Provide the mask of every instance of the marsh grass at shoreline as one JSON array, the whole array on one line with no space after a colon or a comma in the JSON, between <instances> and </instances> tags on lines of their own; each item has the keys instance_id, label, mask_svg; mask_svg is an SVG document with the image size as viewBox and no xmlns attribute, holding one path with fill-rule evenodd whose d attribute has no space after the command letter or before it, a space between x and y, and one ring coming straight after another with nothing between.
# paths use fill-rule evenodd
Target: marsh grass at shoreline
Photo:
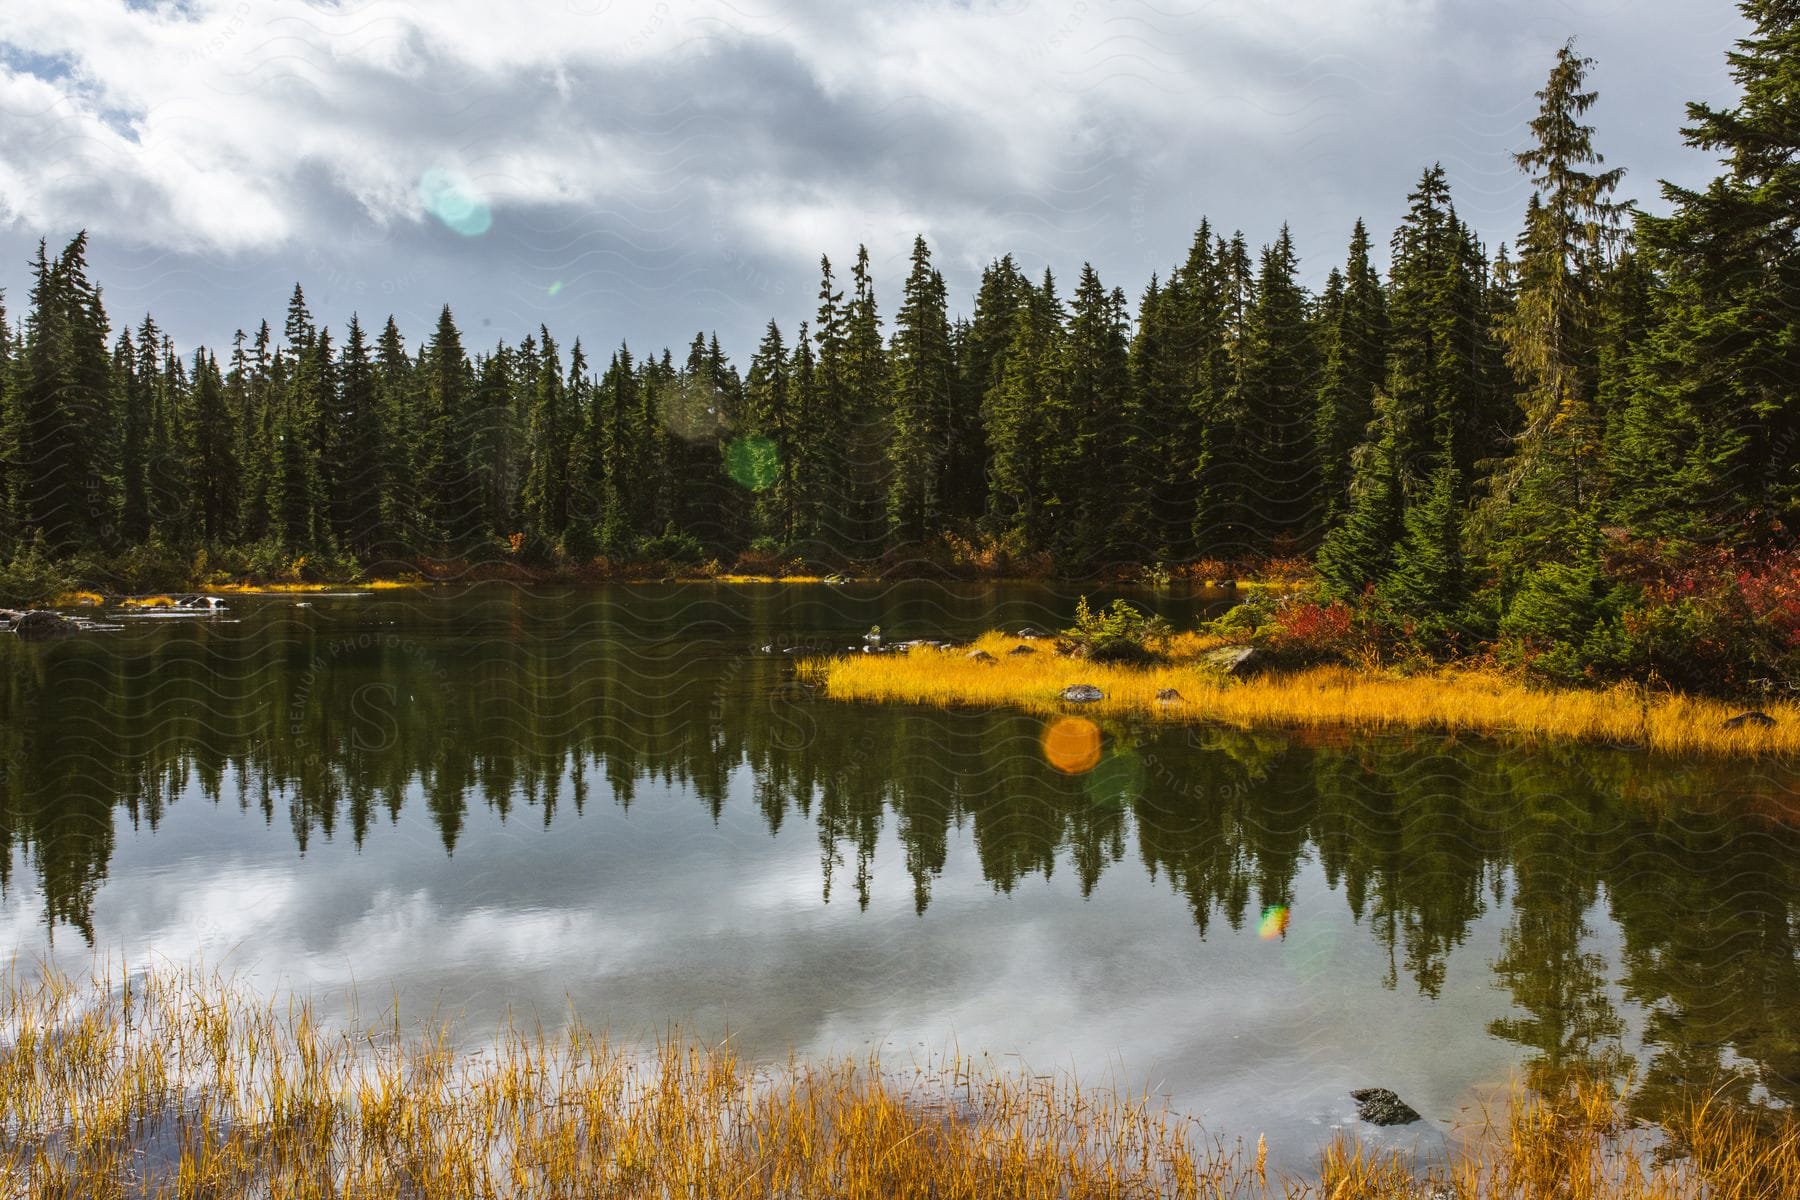
<instances>
[{"instance_id":1,"label":"marsh grass at shoreline","mask_svg":"<svg viewBox=\"0 0 1800 1200\"><path fill-rule=\"evenodd\" d=\"M1790 1116L1737 1112L1700 1101L1683 1110L1662 1138L1633 1135L1621 1091L1602 1080L1577 1081L1556 1097L1514 1089L1506 1112L1468 1130L1430 1170L1341 1136L1324 1148L1315 1175L1297 1179L1266 1168L1266 1142L1216 1137L1152 1097L1083 1089L1067 1078L995 1073L961 1058L893 1072L871 1057L756 1068L725 1048L671 1038L647 1052L617 1046L577 1025L559 1033L511 1022L477 1051L460 1050L445 1026L410 1035L394 1023L332 1030L300 999L267 1000L192 968L116 978L10 974L0 985L0 1163L6 1196L173 1196L650 1197L1206 1197L1401 1200L1449 1187L1456 1196L1551 1196L1577 1200L1666 1200L1689 1195L1790 1197L1800 1186L1800 1134Z\"/></svg>"},{"instance_id":2,"label":"marsh grass at shoreline","mask_svg":"<svg viewBox=\"0 0 1800 1200\"><path fill-rule=\"evenodd\" d=\"M1775 723L1729 722L1746 710L1743 705L1626 685L1600 690L1539 688L1493 670L1453 669L1403 676L1339 666L1322 666L1230 679L1207 666L1200 656L1219 641L1193 635L1177 636L1168 663L1144 666L1097 663L1054 653L1048 640L1029 641L993 631L964 646L947 649L916 645L906 654L860 654L802 660L798 672L832 700L953 707L1013 707L1046 714L1076 711L1095 718L1136 718L1170 722L1218 722L1244 727L1342 728L1361 732L1418 731L1490 735L1521 742L1578 742L1640 748L1665 755L1800 756L1800 704L1773 701L1758 706ZM1082 682L1099 687L1105 699L1077 707L1058 700L1062 689ZM1172 688L1180 700L1158 700L1158 694ZM1022 644L1033 652L1014 654Z\"/></svg>"}]
</instances>

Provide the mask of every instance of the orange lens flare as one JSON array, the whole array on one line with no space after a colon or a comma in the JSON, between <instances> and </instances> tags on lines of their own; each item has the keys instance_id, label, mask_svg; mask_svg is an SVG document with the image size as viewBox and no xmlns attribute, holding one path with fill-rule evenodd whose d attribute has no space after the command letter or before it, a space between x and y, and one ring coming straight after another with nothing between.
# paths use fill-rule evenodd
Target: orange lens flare
<instances>
[{"instance_id":1,"label":"orange lens flare","mask_svg":"<svg viewBox=\"0 0 1800 1200\"><path fill-rule=\"evenodd\" d=\"M1100 729L1092 721L1077 717L1063 717L1050 724L1043 734L1043 748L1046 759L1053 768L1065 774L1083 774L1093 769L1100 762L1102 737Z\"/></svg>"},{"instance_id":2,"label":"orange lens flare","mask_svg":"<svg viewBox=\"0 0 1800 1200\"><path fill-rule=\"evenodd\" d=\"M1259 935L1264 940L1274 940L1285 935L1290 919L1289 909L1285 906L1272 906L1264 909L1259 926Z\"/></svg>"}]
</instances>

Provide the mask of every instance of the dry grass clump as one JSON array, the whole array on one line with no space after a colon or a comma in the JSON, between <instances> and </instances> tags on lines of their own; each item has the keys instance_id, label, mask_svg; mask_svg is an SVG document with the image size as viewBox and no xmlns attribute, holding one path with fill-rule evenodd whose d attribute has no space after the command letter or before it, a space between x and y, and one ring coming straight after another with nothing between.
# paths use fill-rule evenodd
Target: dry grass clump
<instances>
[{"instance_id":1,"label":"dry grass clump","mask_svg":"<svg viewBox=\"0 0 1800 1200\"><path fill-rule=\"evenodd\" d=\"M1064 709L1056 696L1068 685L1090 682L1107 697L1081 709L1090 715L1147 717L1172 721L1217 721L1243 726L1340 727L1369 731L1421 729L1498 735L1523 740L1569 740L1637 746L1668 754L1749 755L1800 755L1800 705L1779 701L1761 707L1776 723L1724 727L1742 706L1625 686L1605 690L1539 689L1492 671L1452 670L1403 677L1332 667L1270 673L1242 680L1225 679L1196 660L1219 640L1189 633L1172 639L1169 664L1147 667L1099 664L1053 654L1048 641L1027 642L990 632L968 646L943 651L921 646L904 655L856 655L803 661L799 670L833 699L952 706L1011 706L1047 713ZM1169 704L1156 699L1162 689L1176 689L1183 699ZM970 648L985 650L996 662L966 658ZM1037 653L1014 656L1011 651L1019 644L1035 646Z\"/></svg>"},{"instance_id":2,"label":"dry grass clump","mask_svg":"<svg viewBox=\"0 0 1800 1200\"><path fill-rule=\"evenodd\" d=\"M578 1027L559 1034L509 1027L482 1054L455 1053L445 1031L408 1041L394 1026L340 1033L322 1028L302 1003L278 1008L190 972L76 986L64 979L7 980L0 996L0 1196L72 1196L597 1197L1021 1197L1248 1196L1258 1165L1222 1148L1202 1146L1193 1125L1145 1099L1105 1097L1054 1079L995 1077L961 1063L899 1075L850 1059L757 1072L725 1048L669 1042L644 1055L614 1046Z\"/></svg>"},{"instance_id":3,"label":"dry grass clump","mask_svg":"<svg viewBox=\"0 0 1800 1200\"><path fill-rule=\"evenodd\" d=\"M1205 1197L1211 1200L1413 1200L1425 1196L1638 1200L1800 1196L1800 1139L1790 1118L1771 1130L1742 1115L1697 1105L1670 1138L1688 1157L1664 1163L1623 1131L1622 1097L1600 1082L1553 1103L1518 1093L1504 1125L1483 1130L1445 1166L1422 1178L1401 1158L1340 1139L1325 1151L1315 1179L1288 1179L1266 1170L1266 1148L1203 1141L1194 1123L1145 1098L1086 1091L1056 1077L990 1075L961 1060L899 1074L850 1059L757 1072L727 1049L670 1041L642 1054L615 1047L578 1027L557 1035L509 1026L481 1053L457 1053L444 1030L409 1040L395 1026L329 1032L298 1002L278 1007L190 971L76 985L59 976L0 983L0 1197L450 1197L965 1198Z\"/></svg>"}]
</instances>

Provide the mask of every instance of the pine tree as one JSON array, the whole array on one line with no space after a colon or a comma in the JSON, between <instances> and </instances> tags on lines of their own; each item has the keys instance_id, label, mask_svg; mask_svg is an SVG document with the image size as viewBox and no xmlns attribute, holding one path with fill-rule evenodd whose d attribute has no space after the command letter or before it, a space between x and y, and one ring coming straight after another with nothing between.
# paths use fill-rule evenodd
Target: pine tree
<instances>
[{"instance_id":1,"label":"pine tree","mask_svg":"<svg viewBox=\"0 0 1800 1200\"><path fill-rule=\"evenodd\" d=\"M1197 492L1193 542L1197 554L1228 559L1242 557L1256 549L1258 516L1252 496L1249 466L1251 451L1251 415L1246 404L1245 375L1249 347L1248 320L1255 307L1255 279L1247 244L1241 231L1229 242L1216 240L1208 279L1200 290L1201 326L1207 336L1201 343L1201 382L1195 393L1194 415L1201 432L1196 472Z\"/></svg>"},{"instance_id":2,"label":"pine tree","mask_svg":"<svg viewBox=\"0 0 1800 1200\"><path fill-rule=\"evenodd\" d=\"M1688 145L1719 155L1726 169L1703 190L1661 185L1674 210L1666 217L1639 216L1637 238L1664 286L1656 299L1654 327L1637 359L1626 460L1634 465L1620 483L1626 517L1643 530L1738 540L1800 527L1800 388L1800 247L1795 214L1800 211L1800 133L1792 115L1800 109L1800 11L1792 0L1745 0L1739 7L1754 29L1726 56L1741 96L1730 109L1690 102L1683 132Z\"/></svg>"},{"instance_id":3,"label":"pine tree","mask_svg":"<svg viewBox=\"0 0 1800 1200\"><path fill-rule=\"evenodd\" d=\"M1088 562L1116 556L1113 538L1122 532L1117 526L1123 495L1118 483L1124 463L1125 429L1136 420L1129 384L1128 335L1122 299L1107 291L1091 264L1084 264L1072 299L1063 350L1062 385L1048 407L1040 453L1044 468L1044 505L1051 523L1046 532L1052 550L1073 562ZM1126 552L1142 553L1141 541Z\"/></svg>"},{"instance_id":4,"label":"pine tree","mask_svg":"<svg viewBox=\"0 0 1800 1200\"><path fill-rule=\"evenodd\" d=\"M889 370L866 246L859 246L852 272L852 285L845 327L843 366L846 391L847 452L844 466L851 482L847 506L851 527L850 552L861 558L879 553L887 536L885 505L889 490L884 412Z\"/></svg>"},{"instance_id":5,"label":"pine tree","mask_svg":"<svg viewBox=\"0 0 1800 1200\"><path fill-rule=\"evenodd\" d=\"M389 315L376 342L375 361L376 398L380 423L386 433L380 447L382 488L380 521L383 540L376 548L378 552L400 556L418 553L425 544L419 480L421 433L418 374L393 315Z\"/></svg>"},{"instance_id":6,"label":"pine tree","mask_svg":"<svg viewBox=\"0 0 1800 1200\"><path fill-rule=\"evenodd\" d=\"M442 307L433 335L424 348L422 398L425 417L421 471L426 490L425 516L436 539L454 554L469 554L480 537L479 523L481 484L470 450L471 418L474 394L474 373L448 305Z\"/></svg>"},{"instance_id":7,"label":"pine tree","mask_svg":"<svg viewBox=\"0 0 1800 1200\"><path fill-rule=\"evenodd\" d=\"M1387 322L1385 296L1381 281L1369 258L1371 243L1362 220L1356 222L1342 279L1342 296L1331 310L1324 330L1321 378L1317 396L1314 435L1319 474L1320 501L1315 528L1325 532L1335 527L1348 507L1351 454L1364 437L1373 413L1374 396L1382 381L1386 365Z\"/></svg>"},{"instance_id":8,"label":"pine tree","mask_svg":"<svg viewBox=\"0 0 1800 1200\"><path fill-rule=\"evenodd\" d=\"M150 414L154 402L152 393L157 381L154 372L139 372L137 348L130 329L121 331L114 353L114 370L122 391L120 532L128 544L137 545L147 540L150 530L150 513L147 466ZM154 348L156 340L152 318L146 313L144 324L148 344ZM154 361L154 349L146 356Z\"/></svg>"},{"instance_id":9,"label":"pine tree","mask_svg":"<svg viewBox=\"0 0 1800 1200\"><path fill-rule=\"evenodd\" d=\"M1405 511L1404 534L1394 552L1393 568L1381 587L1384 598L1400 613L1435 624L1452 612L1465 600L1465 575L1461 544L1464 516L1460 499L1462 490L1454 463L1445 460L1434 472L1422 496Z\"/></svg>"},{"instance_id":10,"label":"pine tree","mask_svg":"<svg viewBox=\"0 0 1800 1200\"><path fill-rule=\"evenodd\" d=\"M941 276L932 266L924 237L916 237L892 345L888 413L887 470L888 480L887 513L889 542L896 547L920 543L942 528L951 392L954 376L945 284Z\"/></svg>"},{"instance_id":11,"label":"pine tree","mask_svg":"<svg viewBox=\"0 0 1800 1200\"><path fill-rule=\"evenodd\" d=\"M1271 549L1278 538L1289 544L1300 539L1315 518L1317 471L1314 456L1315 381L1316 365L1308 299L1297 278L1298 260L1289 229L1284 225L1276 242L1262 252L1254 305L1246 319L1239 396L1246 423L1247 474L1244 497L1246 531L1258 549Z\"/></svg>"},{"instance_id":12,"label":"pine tree","mask_svg":"<svg viewBox=\"0 0 1800 1200\"><path fill-rule=\"evenodd\" d=\"M1522 423L1512 456L1493 481L1483 526L1492 531L1492 553L1514 563L1556 556L1573 520L1598 501L1603 462L1599 440L1605 423L1597 403L1592 354L1599 317L1597 295L1620 238L1624 207L1609 200L1624 172L1588 170L1604 162L1592 145L1593 128L1580 122L1598 95L1582 89L1592 60L1575 55L1572 41L1560 50L1545 88L1537 93L1542 108L1530 125L1536 144L1514 157L1536 187L1518 245L1517 294L1500 334L1521 387Z\"/></svg>"},{"instance_id":13,"label":"pine tree","mask_svg":"<svg viewBox=\"0 0 1800 1200\"><path fill-rule=\"evenodd\" d=\"M1401 458L1397 424L1391 417L1391 401L1385 396L1378 398L1378 415L1370 430L1374 436L1356 449L1348 506L1343 521L1327 534L1316 555L1315 565L1328 590L1339 597L1354 598L1385 578L1393 565L1396 542L1402 534Z\"/></svg>"},{"instance_id":14,"label":"pine tree","mask_svg":"<svg viewBox=\"0 0 1800 1200\"><path fill-rule=\"evenodd\" d=\"M232 543L240 501L235 421L216 356L199 349L194 354L191 454L190 474L194 489L194 514L199 535L208 545L223 546Z\"/></svg>"},{"instance_id":15,"label":"pine tree","mask_svg":"<svg viewBox=\"0 0 1800 1200\"><path fill-rule=\"evenodd\" d=\"M370 357L368 342L356 314L352 313L339 363L340 386L339 410L331 432L336 483L332 496L333 525L340 543L360 557L370 557L391 540L384 523L384 498L388 490L386 445L390 436L380 405L377 367Z\"/></svg>"},{"instance_id":16,"label":"pine tree","mask_svg":"<svg viewBox=\"0 0 1800 1200\"><path fill-rule=\"evenodd\" d=\"M796 415L792 406L790 364L784 340L776 322L770 321L751 363L746 381L746 436L737 443L738 449L732 463L732 477L752 494L753 528L755 535L785 549L793 539L796 526Z\"/></svg>"},{"instance_id":17,"label":"pine tree","mask_svg":"<svg viewBox=\"0 0 1800 1200\"><path fill-rule=\"evenodd\" d=\"M1010 552L1021 555L1044 547L1050 520L1045 452L1052 439L1067 436L1051 429L1050 414L1066 408L1060 396L1064 386L1063 313L1052 273L1046 269L1042 283L1015 312L1013 333L998 384L989 391L984 406L984 421L992 454L987 511L984 519L989 531Z\"/></svg>"},{"instance_id":18,"label":"pine tree","mask_svg":"<svg viewBox=\"0 0 1800 1200\"><path fill-rule=\"evenodd\" d=\"M47 551L57 555L97 547L107 541L116 515L114 470L108 452L116 445L111 354L107 348L108 327L98 290L86 278L86 234L81 233L51 262L41 241L35 263L18 410L19 446L19 507L26 525L38 532Z\"/></svg>"}]
</instances>

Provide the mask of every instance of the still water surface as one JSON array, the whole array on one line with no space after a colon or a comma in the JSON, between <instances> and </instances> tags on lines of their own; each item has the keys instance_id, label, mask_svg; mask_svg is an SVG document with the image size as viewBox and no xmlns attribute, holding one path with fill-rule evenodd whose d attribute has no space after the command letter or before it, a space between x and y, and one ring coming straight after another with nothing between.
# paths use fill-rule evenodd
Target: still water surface
<instances>
[{"instance_id":1,"label":"still water surface","mask_svg":"<svg viewBox=\"0 0 1800 1200\"><path fill-rule=\"evenodd\" d=\"M529 591L501 585L336 597L236 599L223 617L140 617L116 631L38 646L0 638L0 862L5 868L0 937L24 963L207 963L266 991L301 990L329 1014L455 1017L468 1039L483 1040L509 1011L649 1042L673 1025L764 1060L878 1050L891 1066L952 1051L1167 1095L1220 1135L1268 1136L1280 1162L1298 1166L1353 1114L1350 1087L1391 1086L1428 1119L1387 1137L1426 1148L1514 1074L1541 1079L1586 1064L1631 1074L1639 1112L1653 1118L1685 1086L1721 1087L1746 1104L1800 1099L1800 780L1787 768L1666 762L1624 749L1517 749L1432 735L1378 738L1112 725L1095 769L1067 776L1045 763L1038 717L831 705L794 685L789 646L847 646L874 623L891 639L1067 622L1076 598L1043 587L910 585L883 588L654 586ZM1190 623L1209 602L1146 592L1135 599Z\"/></svg>"}]
</instances>

